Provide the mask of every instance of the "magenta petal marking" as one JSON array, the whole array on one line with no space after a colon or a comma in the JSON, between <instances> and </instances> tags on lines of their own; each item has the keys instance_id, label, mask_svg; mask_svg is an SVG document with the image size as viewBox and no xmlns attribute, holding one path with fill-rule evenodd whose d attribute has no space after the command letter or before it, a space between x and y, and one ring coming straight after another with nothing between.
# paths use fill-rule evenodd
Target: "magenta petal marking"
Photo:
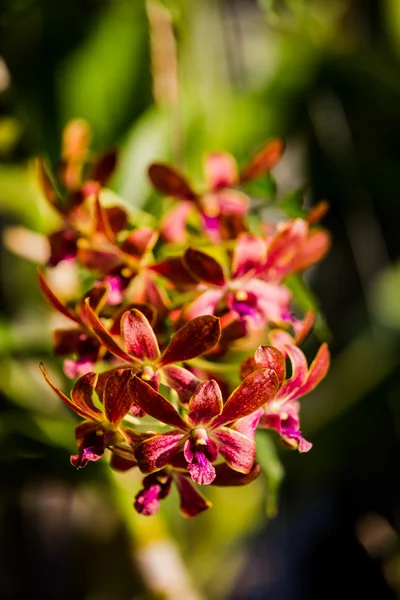
<instances>
[{"instance_id":1,"label":"magenta petal marking","mask_svg":"<svg viewBox=\"0 0 400 600\"><path fill-rule=\"evenodd\" d=\"M194 425L206 424L210 422L211 419L221 414L223 407L222 393L216 381L211 380L202 382L198 387L190 400L188 416L190 422Z\"/></svg>"},{"instance_id":2,"label":"magenta petal marking","mask_svg":"<svg viewBox=\"0 0 400 600\"><path fill-rule=\"evenodd\" d=\"M188 470L190 474L193 481L201 485L209 485L214 480L215 476L215 470L212 464L208 460L202 452L196 451L193 460L193 462L188 464Z\"/></svg>"},{"instance_id":3,"label":"magenta petal marking","mask_svg":"<svg viewBox=\"0 0 400 600\"><path fill-rule=\"evenodd\" d=\"M166 466L173 455L178 452L185 434L177 431L172 431L167 433L156 435L142 442L135 450L135 456L138 462L141 471L145 473L151 473L161 469Z\"/></svg>"},{"instance_id":4,"label":"magenta petal marking","mask_svg":"<svg viewBox=\"0 0 400 600\"><path fill-rule=\"evenodd\" d=\"M217 443L219 452L223 457L231 468L242 473L250 473L255 459L256 449L255 442L239 432L229 428L222 427L213 432L213 436Z\"/></svg>"},{"instance_id":5,"label":"magenta petal marking","mask_svg":"<svg viewBox=\"0 0 400 600\"><path fill-rule=\"evenodd\" d=\"M138 309L133 309L123 314L121 322L121 330L127 352L134 357L140 360L148 359L154 360L160 355L158 344L153 330L147 318Z\"/></svg>"},{"instance_id":6,"label":"magenta petal marking","mask_svg":"<svg viewBox=\"0 0 400 600\"><path fill-rule=\"evenodd\" d=\"M158 510L160 506L159 496L161 489L160 485L154 484L148 488L141 491L136 495L134 505L135 510L140 514L147 516L154 515Z\"/></svg>"}]
</instances>

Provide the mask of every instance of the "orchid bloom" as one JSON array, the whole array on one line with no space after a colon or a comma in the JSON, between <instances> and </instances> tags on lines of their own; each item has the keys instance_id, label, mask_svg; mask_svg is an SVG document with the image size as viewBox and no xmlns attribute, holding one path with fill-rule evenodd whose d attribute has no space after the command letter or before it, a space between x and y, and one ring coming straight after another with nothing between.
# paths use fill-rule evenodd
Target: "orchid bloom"
<instances>
[{"instance_id":1,"label":"orchid bloom","mask_svg":"<svg viewBox=\"0 0 400 600\"><path fill-rule=\"evenodd\" d=\"M66 405L85 420L77 426L75 432L79 454L71 456L71 464L77 468L83 468L91 461L96 461L100 459L107 447L115 452L130 456L130 460L135 464L133 451L137 444L145 438L148 434L140 434L122 425L122 421L129 412L133 402L127 391L127 384L131 376L130 372L120 369L114 372L107 380L103 395L103 411L96 407L92 399L98 376L94 373L88 373L80 378L75 384L69 398L51 381L42 363L40 367L47 383L57 394Z\"/></svg>"},{"instance_id":2,"label":"orchid bloom","mask_svg":"<svg viewBox=\"0 0 400 600\"><path fill-rule=\"evenodd\" d=\"M325 256L329 249L330 245L330 237L328 233L321 229L311 229L307 220L299 218L289 221L280 223L277 227L274 233L266 238L267 250L266 259L259 276L270 282L279 283L290 273L302 271L321 260Z\"/></svg>"},{"instance_id":3,"label":"orchid bloom","mask_svg":"<svg viewBox=\"0 0 400 600\"><path fill-rule=\"evenodd\" d=\"M182 451L187 464L187 468L193 481L202 485L210 484L216 477L215 469L212 463L221 455L232 469L245 474L250 472L254 463L256 449L254 439L255 430L262 413L259 409L265 402L274 398L278 385L278 380L275 372L269 369L260 369L250 375L232 392L224 406L220 388L214 380L205 381L199 384L189 401L187 419L183 419L171 403L142 380L135 376L130 380L128 385L132 400L146 413L159 421L168 425L173 429L147 439L138 446L134 454L143 473L152 473L160 470L170 463L177 454Z\"/></svg>"},{"instance_id":4,"label":"orchid bloom","mask_svg":"<svg viewBox=\"0 0 400 600\"><path fill-rule=\"evenodd\" d=\"M158 389L159 381L176 390L183 403L187 402L199 383L198 379L188 370L175 364L192 359L211 349L218 341L220 334L219 319L213 316L202 316L191 320L175 333L165 350L161 354L155 334L146 316L136 308L124 313L121 319L121 334L122 342L120 346L105 328L101 321L87 303L86 308L86 315L93 332L108 351L124 361L123 368L127 368ZM109 372L105 372L101 377L108 377Z\"/></svg>"},{"instance_id":5,"label":"orchid bloom","mask_svg":"<svg viewBox=\"0 0 400 600\"><path fill-rule=\"evenodd\" d=\"M223 268L215 258L199 250L190 248L184 253L183 262L189 275L187 285L193 288L193 281L197 281L197 297L184 308L183 315L188 319L201 315L218 314L218 310L227 308L230 314L223 317L224 323L235 318L252 329L261 329L270 323L282 326L300 327L301 322L294 318L290 312L291 292L283 286L268 282L258 276L258 271L262 271L267 255L267 244L263 238L247 233L242 233L238 237L232 257L230 275L226 275ZM174 281L176 276L175 263L167 259L158 265L152 266L154 270ZM179 273L180 281L185 277Z\"/></svg>"},{"instance_id":6,"label":"orchid bloom","mask_svg":"<svg viewBox=\"0 0 400 600\"><path fill-rule=\"evenodd\" d=\"M249 199L247 195L240 191L236 187L258 177L272 168L279 160L283 151L283 144L278 138L268 142L250 161L239 173L235 158L230 153L212 153L205 156L205 167L206 189L199 193L193 190L186 178L178 171L172 167L161 163L153 163L149 169L149 176L152 183L157 190L165 195L180 199L180 203L169 212L161 224L161 233L166 241L181 243L186 240L186 223L193 206L197 207L201 214L205 231L215 241L220 240L220 221L223 216L243 216L247 214L249 206Z\"/></svg>"},{"instance_id":7,"label":"orchid bloom","mask_svg":"<svg viewBox=\"0 0 400 600\"><path fill-rule=\"evenodd\" d=\"M326 375L329 367L330 357L328 348L325 343L321 345L309 368L304 354L293 342L293 338L284 331L276 331L271 333L272 340L281 347L282 352L276 346L261 346L255 351L253 368L258 369L270 368L276 372L280 384L276 395L271 401L266 401L263 414L260 421L260 426L276 430L287 445L293 448L297 448L300 452L308 452L313 445L303 438L300 428L300 404L298 399L313 390ZM286 355L290 360L292 371L291 377L286 380L286 370L285 359Z\"/></svg>"},{"instance_id":8,"label":"orchid bloom","mask_svg":"<svg viewBox=\"0 0 400 600\"><path fill-rule=\"evenodd\" d=\"M190 476L186 470L169 465L143 478L143 487L135 497L134 507L137 512L147 516L155 514L160 506L160 501L169 495L171 484L176 484L180 500L180 511L184 517L193 517L213 506L196 488L190 481ZM229 468L226 463L220 463L214 466L216 475L211 484L215 486L240 486L247 485L256 479L260 473L260 466L255 463L249 474L243 474Z\"/></svg>"}]
</instances>

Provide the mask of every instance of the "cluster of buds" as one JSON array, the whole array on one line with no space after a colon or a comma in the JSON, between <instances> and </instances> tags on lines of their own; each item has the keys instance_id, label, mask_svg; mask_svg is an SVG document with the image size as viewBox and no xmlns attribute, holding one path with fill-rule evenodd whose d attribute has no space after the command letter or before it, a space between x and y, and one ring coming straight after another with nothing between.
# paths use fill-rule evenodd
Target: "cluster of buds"
<instances>
[{"instance_id":1,"label":"cluster of buds","mask_svg":"<svg viewBox=\"0 0 400 600\"><path fill-rule=\"evenodd\" d=\"M314 316L310 312L301 318L293 314L292 294L285 284L286 277L317 263L329 249L329 235L315 224L321 209L320 205L301 218L285 219L277 223L264 223L257 215L245 190L250 181L268 176L284 150L280 140L269 141L240 172L232 155L225 153L212 153L205 158L205 189L196 191L178 169L159 163L150 165L149 176L155 190L163 195L165 211L160 221L144 227L128 207L106 192L106 185L116 165L116 153L110 152L93 161L89 151L87 125L78 121L66 126L63 156L57 184L44 163L39 161L39 174L44 194L61 218L61 228L49 236L48 270L65 261L72 262L85 276L86 288L75 302L64 302L50 284L44 269L39 272L39 285L49 303L68 320L71 326L54 331L53 343L55 354L64 358L64 373L75 382L69 397L56 387L41 364L45 379L62 401L84 420L76 428L77 454L70 457L75 468L82 468L106 454L115 470L139 469L145 476L133 506L142 515L154 514L174 483L179 493L181 513L192 517L211 506L196 485L240 486L252 482L261 472L256 460L255 432L259 427L276 431L286 445L305 453L312 445L301 435L299 415L299 398L312 390L326 374L330 358L326 344L322 344L310 367L299 345L313 328Z\"/></svg>"}]
</instances>

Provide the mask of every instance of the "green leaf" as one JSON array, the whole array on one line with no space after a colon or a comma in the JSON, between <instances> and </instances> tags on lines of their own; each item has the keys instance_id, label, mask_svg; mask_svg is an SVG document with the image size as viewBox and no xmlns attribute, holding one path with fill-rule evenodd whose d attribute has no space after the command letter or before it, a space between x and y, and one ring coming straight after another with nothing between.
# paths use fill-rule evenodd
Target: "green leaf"
<instances>
[{"instance_id":1,"label":"green leaf","mask_svg":"<svg viewBox=\"0 0 400 600\"><path fill-rule=\"evenodd\" d=\"M259 463L266 476L268 489L266 503L266 515L271 518L276 516L278 509L278 497L280 486L284 476L284 470L277 453L276 447L269 434L264 431L257 431L256 435L257 453L256 459Z\"/></svg>"}]
</instances>

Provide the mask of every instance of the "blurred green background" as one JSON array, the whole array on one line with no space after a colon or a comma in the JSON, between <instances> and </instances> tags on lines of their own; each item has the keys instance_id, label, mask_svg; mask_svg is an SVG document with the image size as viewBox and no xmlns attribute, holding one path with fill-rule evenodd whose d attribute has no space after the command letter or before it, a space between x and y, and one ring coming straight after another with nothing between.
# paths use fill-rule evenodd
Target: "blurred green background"
<instances>
[{"instance_id":1,"label":"blurred green background","mask_svg":"<svg viewBox=\"0 0 400 600\"><path fill-rule=\"evenodd\" d=\"M0 599L138 600L155 597L173 599L298 600L337 598L400 598L400 442L400 208L400 2L394 0L66 0L2 0L0 16L0 227L4 242L1 252L0 323ZM331 208L323 223L333 235L333 248L324 263L307 276L322 312L317 331L304 348L311 359L323 337L328 337L333 357L330 373L321 386L302 402L303 433L315 445L307 456L283 450L272 436L259 442L268 472L246 489L209 491L215 508L190 522L177 515L175 498L168 499L155 519L134 516L131 503L139 481L130 475L114 478L101 461L78 473L68 463L74 447L73 417L46 388L37 367L41 359L57 368L50 347L51 315L37 287L35 265L17 254L34 254L35 243L20 226L42 233L50 232L55 222L38 189L32 158L45 154L56 167L63 125L74 117L85 117L93 128L93 149L121 146L120 166L111 186L129 202L156 214L159 206L146 178L146 167L153 159L173 161L198 180L205 150L229 150L243 162L268 136L282 136L288 144L283 162L275 169L279 197L301 190L307 206L328 198ZM298 300L305 308L312 300L307 296Z\"/></svg>"}]
</instances>

